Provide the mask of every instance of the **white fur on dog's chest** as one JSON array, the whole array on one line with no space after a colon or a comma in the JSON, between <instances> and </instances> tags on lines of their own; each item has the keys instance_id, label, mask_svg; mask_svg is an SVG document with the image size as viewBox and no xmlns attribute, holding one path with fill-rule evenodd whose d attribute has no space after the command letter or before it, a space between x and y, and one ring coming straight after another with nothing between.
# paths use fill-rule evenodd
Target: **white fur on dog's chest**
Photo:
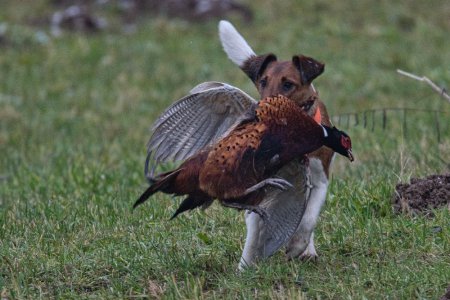
<instances>
[{"instance_id":1,"label":"white fur on dog's chest","mask_svg":"<svg viewBox=\"0 0 450 300\"><path fill-rule=\"evenodd\" d=\"M329 182L322 164L321 160L316 158L310 158L309 162L310 164L310 170L312 189L313 189L311 195L309 199L307 208L303 217L302 224L304 220L306 222L311 222L315 225L320 212L321 208L325 201L328 186L328 182Z\"/></svg>"},{"instance_id":2,"label":"white fur on dog's chest","mask_svg":"<svg viewBox=\"0 0 450 300\"><path fill-rule=\"evenodd\" d=\"M319 217L321 209L326 199L328 184L328 179L321 160L316 157L309 157L310 179L312 187L306 209L298 229L287 246L286 253L289 258L301 256L318 257L314 246L314 238L313 232Z\"/></svg>"},{"instance_id":3,"label":"white fur on dog's chest","mask_svg":"<svg viewBox=\"0 0 450 300\"><path fill-rule=\"evenodd\" d=\"M310 157L309 159L309 163L311 174L311 180L313 185L316 183L328 183L328 179L324 170L322 162L320 159L314 157ZM333 157L334 159L334 154Z\"/></svg>"}]
</instances>

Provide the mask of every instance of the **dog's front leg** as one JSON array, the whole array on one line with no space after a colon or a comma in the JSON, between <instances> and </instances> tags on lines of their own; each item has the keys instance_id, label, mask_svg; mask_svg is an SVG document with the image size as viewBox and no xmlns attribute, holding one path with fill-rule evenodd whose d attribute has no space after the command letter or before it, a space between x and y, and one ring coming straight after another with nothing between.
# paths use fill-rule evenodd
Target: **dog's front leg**
<instances>
[{"instance_id":1,"label":"dog's front leg","mask_svg":"<svg viewBox=\"0 0 450 300\"><path fill-rule=\"evenodd\" d=\"M291 259L297 257L314 259L318 257L314 245L314 236L313 232L317 223L321 209L326 199L328 184L328 179L323 169L322 162L316 158L310 158L311 181L312 187L310 196L307 205L305 213L296 232L286 247L286 256Z\"/></svg>"},{"instance_id":2,"label":"dog's front leg","mask_svg":"<svg viewBox=\"0 0 450 300\"><path fill-rule=\"evenodd\" d=\"M247 229L247 233L245 245L243 251L238 267L240 271L254 264L257 259L263 256L262 248L260 246L260 242L259 240L261 231L264 230L265 225L263 219L257 214L250 211L245 211L245 220Z\"/></svg>"}]
</instances>

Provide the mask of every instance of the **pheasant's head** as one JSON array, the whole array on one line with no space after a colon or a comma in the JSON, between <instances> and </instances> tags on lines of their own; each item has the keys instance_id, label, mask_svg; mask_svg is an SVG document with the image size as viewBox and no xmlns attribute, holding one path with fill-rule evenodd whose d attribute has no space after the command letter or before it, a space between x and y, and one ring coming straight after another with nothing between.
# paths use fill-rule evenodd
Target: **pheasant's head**
<instances>
[{"instance_id":1,"label":"pheasant's head","mask_svg":"<svg viewBox=\"0 0 450 300\"><path fill-rule=\"evenodd\" d=\"M335 127L329 128L331 127L323 126L326 132L325 137L325 145L329 147L336 152L346 157L351 161L355 160L352 153L352 145L350 137L344 132L339 130Z\"/></svg>"}]
</instances>

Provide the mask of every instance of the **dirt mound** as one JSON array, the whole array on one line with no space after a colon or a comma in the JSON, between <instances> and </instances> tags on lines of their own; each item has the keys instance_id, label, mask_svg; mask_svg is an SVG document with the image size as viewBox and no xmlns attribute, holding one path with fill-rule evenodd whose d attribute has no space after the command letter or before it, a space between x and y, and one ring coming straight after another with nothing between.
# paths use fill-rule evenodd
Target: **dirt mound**
<instances>
[{"instance_id":1,"label":"dirt mound","mask_svg":"<svg viewBox=\"0 0 450 300\"><path fill-rule=\"evenodd\" d=\"M447 289L446 294L445 294L439 299L442 300L450 300L450 284Z\"/></svg>"},{"instance_id":2,"label":"dirt mound","mask_svg":"<svg viewBox=\"0 0 450 300\"><path fill-rule=\"evenodd\" d=\"M439 175L431 175L425 178L413 178L409 184L403 183L397 184L393 202L395 212L404 212L414 214L421 213L430 214L432 209L447 206L450 208L450 174L445 174Z\"/></svg>"}]
</instances>

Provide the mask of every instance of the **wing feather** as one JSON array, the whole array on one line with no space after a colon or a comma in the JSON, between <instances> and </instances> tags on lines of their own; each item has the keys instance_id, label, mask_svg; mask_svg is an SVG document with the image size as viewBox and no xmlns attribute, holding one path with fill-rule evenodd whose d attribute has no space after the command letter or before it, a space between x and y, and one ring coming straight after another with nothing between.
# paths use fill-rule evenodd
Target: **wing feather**
<instances>
[{"instance_id":1,"label":"wing feather","mask_svg":"<svg viewBox=\"0 0 450 300\"><path fill-rule=\"evenodd\" d=\"M263 207L269 217L265 223L255 212L246 217L253 218L251 230L247 223L247 235L240 267L245 267L251 264L259 258L264 258L270 256L275 253L278 249L287 244L296 231L304 215L310 194L310 175L308 171L308 166L299 160L295 160L282 168L277 174L280 178L284 178L293 184L296 188L283 191L273 188L269 189L263 200L258 206Z\"/></svg>"},{"instance_id":2,"label":"wing feather","mask_svg":"<svg viewBox=\"0 0 450 300\"><path fill-rule=\"evenodd\" d=\"M216 141L228 131L244 114L257 101L241 90L228 84L217 82L204 82L193 88L188 95L175 102L162 113L152 126L152 134L147 145L148 156L145 167L147 177L152 177L153 174L147 174L147 170L153 170L158 164L170 161L180 161L188 158L206 146Z\"/></svg>"}]
</instances>

